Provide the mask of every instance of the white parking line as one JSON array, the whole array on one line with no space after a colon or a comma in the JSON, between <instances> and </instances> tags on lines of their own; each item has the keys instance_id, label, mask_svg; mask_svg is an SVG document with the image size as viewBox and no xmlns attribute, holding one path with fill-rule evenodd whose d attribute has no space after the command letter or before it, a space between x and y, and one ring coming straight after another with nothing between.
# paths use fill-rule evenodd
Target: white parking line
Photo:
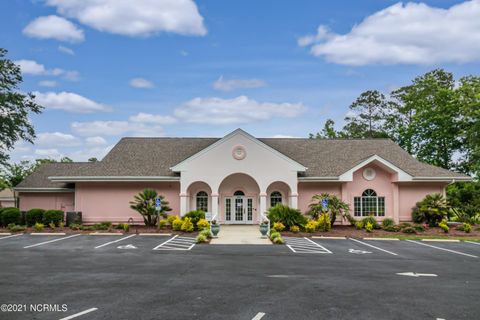
<instances>
[{"instance_id":1,"label":"white parking line","mask_svg":"<svg viewBox=\"0 0 480 320\"><path fill-rule=\"evenodd\" d=\"M105 243L101 245L95 247L95 249L96 249L107 246L108 245L119 242L120 241L130 238L135 236L135 234L131 235L130 235L116 240Z\"/></svg>"},{"instance_id":2,"label":"white parking line","mask_svg":"<svg viewBox=\"0 0 480 320\"><path fill-rule=\"evenodd\" d=\"M480 242L469 241L465 241L465 242L477 245L480 245Z\"/></svg>"},{"instance_id":3,"label":"white parking line","mask_svg":"<svg viewBox=\"0 0 480 320\"><path fill-rule=\"evenodd\" d=\"M69 320L85 314L98 310L98 308L91 308L84 311L71 315L70 316L59 319L60 320Z\"/></svg>"},{"instance_id":4,"label":"white parking line","mask_svg":"<svg viewBox=\"0 0 480 320\"><path fill-rule=\"evenodd\" d=\"M177 235L160 244L151 250L173 250L188 251L190 250L196 245L195 238L185 237L179 236Z\"/></svg>"},{"instance_id":5,"label":"white parking line","mask_svg":"<svg viewBox=\"0 0 480 320\"><path fill-rule=\"evenodd\" d=\"M80 234L75 234L70 236L59 238L48 241L43 242L27 246L23 247L25 248L29 248L38 246L54 242L64 240L75 237L82 235Z\"/></svg>"},{"instance_id":6,"label":"white parking line","mask_svg":"<svg viewBox=\"0 0 480 320\"><path fill-rule=\"evenodd\" d=\"M175 236L171 238L160 244L151 250L156 250L160 247L168 243L178 237L178 235L175 235Z\"/></svg>"},{"instance_id":7,"label":"white parking line","mask_svg":"<svg viewBox=\"0 0 480 320\"><path fill-rule=\"evenodd\" d=\"M353 238L350 238L350 240L360 243L364 245L378 250L389 254L397 256L398 254L395 253L378 247L372 245L361 241Z\"/></svg>"},{"instance_id":8,"label":"white parking line","mask_svg":"<svg viewBox=\"0 0 480 320\"><path fill-rule=\"evenodd\" d=\"M260 312L258 312L256 316L255 314L255 317L251 319L254 320L258 320L262 319L265 314L266 313Z\"/></svg>"},{"instance_id":9,"label":"white parking line","mask_svg":"<svg viewBox=\"0 0 480 320\"><path fill-rule=\"evenodd\" d=\"M6 237L1 237L0 240L9 238L14 237L20 236L24 234L14 234L16 235L4 236Z\"/></svg>"},{"instance_id":10,"label":"white parking line","mask_svg":"<svg viewBox=\"0 0 480 320\"><path fill-rule=\"evenodd\" d=\"M453 253L470 257L474 258L478 258L478 256L473 255L457 251L440 247L435 246L428 244L412 240L405 240L407 241L421 245L433 248L440 250L449 252Z\"/></svg>"}]
</instances>

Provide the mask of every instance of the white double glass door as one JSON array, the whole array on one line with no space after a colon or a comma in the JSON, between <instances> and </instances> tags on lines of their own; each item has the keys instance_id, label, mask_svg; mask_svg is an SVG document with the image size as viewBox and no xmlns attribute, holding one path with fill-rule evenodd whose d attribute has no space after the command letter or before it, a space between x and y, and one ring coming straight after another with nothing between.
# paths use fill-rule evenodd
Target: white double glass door
<instances>
[{"instance_id":1,"label":"white double glass door","mask_svg":"<svg viewBox=\"0 0 480 320\"><path fill-rule=\"evenodd\" d=\"M243 224L252 223L253 219L253 198L242 196L234 196L232 197L226 197L224 209L225 213L225 223L230 224Z\"/></svg>"}]
</instances>

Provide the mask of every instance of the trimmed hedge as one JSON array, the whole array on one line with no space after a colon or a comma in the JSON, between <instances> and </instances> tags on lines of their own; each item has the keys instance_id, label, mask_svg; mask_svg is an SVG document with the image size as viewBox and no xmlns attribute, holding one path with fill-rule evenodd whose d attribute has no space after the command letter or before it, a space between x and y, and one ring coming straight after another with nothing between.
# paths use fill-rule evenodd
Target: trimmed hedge
<instances>
[{"instance_id":1,"label":"trimmed hedge","mask_svg":"<svg viewBox=\"0 0 480 320\"><path fill-rule=\"evenodd\" d=\"M52 222L55 223L56 226L58 226L60 222L64 222L64 212L61 210L46 210L43 216L43 223L47 225Z\"/></svg>"},{"instance_id":2,"label":"trimmed hedge","mask_svg":"<svg viewBox=\"0 0 480 320\"><path fill-rule=\"evenodd\" d=\"M41 223L45 220L43 220L45 211L44 209L36 208L27 211L26 216L26 222L28 226L32 226L36 224L34 223Z\"/></svg>"},{"instance_id":3,"label":"trimmed hedge","mask_svg":"<svg viewBox=\"0 0 480 320\"><path fill-rule=\"evenodd\" d=\"M20 223L21 217L20 209L12 207L10 208L3 208L1 211L1 222L2 226L7 226L10 224L14 224L16 225Z\"/></svg>"}]
</instances>

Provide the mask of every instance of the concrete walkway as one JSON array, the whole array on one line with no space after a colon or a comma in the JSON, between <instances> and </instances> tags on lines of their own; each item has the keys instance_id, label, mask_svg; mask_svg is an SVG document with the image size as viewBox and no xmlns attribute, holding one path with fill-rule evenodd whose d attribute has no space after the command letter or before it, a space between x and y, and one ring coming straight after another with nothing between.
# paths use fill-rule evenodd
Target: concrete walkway
<instances>
[{"instance_id":1,"label":"concrete walkway","mask_svg":"<svg viewBox=\"0 0 480 320\"><path fill-rule=\"evenodd\" d=\"M217 238L213 238L210 243L213 244L237 244L268 245L272 244L270 240L261 238L261 234L258 225L220 225L220 231Z\"/></svg>"}]
</instances>

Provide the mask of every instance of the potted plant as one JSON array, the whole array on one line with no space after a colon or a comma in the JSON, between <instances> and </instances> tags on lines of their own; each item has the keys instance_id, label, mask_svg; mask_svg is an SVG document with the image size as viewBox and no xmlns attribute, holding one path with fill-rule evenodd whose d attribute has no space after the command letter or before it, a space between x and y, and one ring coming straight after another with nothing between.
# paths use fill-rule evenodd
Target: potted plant
<instances>
[{"instance_id":1,"label":"potted plant","mask_svg":"<svg viewBox=\"0 0 480 320\"><path fill-rule=\"evenodd\" d=\"M211 231L214 237L216 237L219 232L220 228L219 223L218 225L216 220L212 220L211 223Z\"/></svg>"},{"instance_id":2,"label":"potted plant","mask_svg":"<svg viewBox=\"0 0 480 320\"><path fill-rule=\"evenodd\" d=\"M260 231L262 235L262 237L266 237L266 236L268 232L268 221L262 221L262 223L260 225Z\"/></svg>"}]
</instances>

